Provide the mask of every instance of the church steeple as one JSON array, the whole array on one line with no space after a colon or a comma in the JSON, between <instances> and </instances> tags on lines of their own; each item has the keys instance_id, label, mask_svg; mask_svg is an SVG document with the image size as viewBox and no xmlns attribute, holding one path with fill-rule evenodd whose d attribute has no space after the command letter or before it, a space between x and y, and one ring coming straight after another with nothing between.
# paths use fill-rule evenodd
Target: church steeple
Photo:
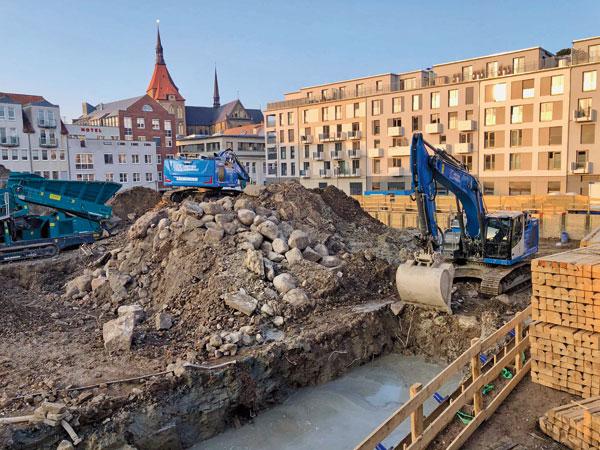
<instances>
[{"instance_id":1,"label":"church steeple","mask_svg":"<svg viewBox=\"0 0 600 450\"><path fill-rule=\"evenodd\" d=\"M213 103L213 108L219 108L220 106L220 102L219 89L218 85L217 70L215 66L214 78L214 82Z\"/></svg>"},{"instance_id":2,"label":"church steeple","mask_svg":"<svg viewBox=\"0 0 600 450\"><path fill-rule=\"evenodd\" d=\"M163 54L163 50L160 35L159 24L159 20L157 20L157 33L156 54L156 64L159 64L164 65L165 63Z\"/></svg>"}]
</instances>

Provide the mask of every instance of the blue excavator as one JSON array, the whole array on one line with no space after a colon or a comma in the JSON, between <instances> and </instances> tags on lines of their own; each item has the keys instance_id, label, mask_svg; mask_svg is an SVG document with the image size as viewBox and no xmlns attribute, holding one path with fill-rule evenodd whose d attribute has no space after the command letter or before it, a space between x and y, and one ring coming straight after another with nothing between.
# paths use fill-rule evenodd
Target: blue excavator
<instances>
[{"instance_id":1,"label":"blue excavator","mask_svg":"<svg viewBox=\"0 0 600 450\"><path fill-rule=\"evenodd\" d=\"M470 174L466 166L444 150L435 147L424 140L421 133L415 133L412 138L410 152L413 199L417 203L418 224L422 249L414 254L406 263L400 265L396 274L396 283L401 299L407 302L445 311L451 313L451 296L454 279L480 279L480 293L489 296L497 295L525 284L531 280L529 259L538 252L539 230L539 220L522 211L504 211L488 213L485 207L481 185L476 177ZM436 217L436 197L439 185L452 193L456 197L457 215L447 230L441 230Z\"/></svg>"},{"instance_id":2,"label":"blue excavator","mask_svg":"<svg viewBox=\"0 0 600 450\"><path fill-rule=\"evenodd\" d=\"M178 201L194 191L212 191L223 190L235 191L244 188L251 179L248 173L231 149L225 149L211 156L203 156L199 158L187 158L181 157L173 159L166 159L163 164L164 180L165 186L179 189L170 193L171 200Z\"/></svg>"},{"instance_id":3,"label":"blue excavator","mask_svg":"<svg viewBox=\"0 0 600 450\"><path fill-rule=\"evenodd\" d=\"M22 172L10 172L4 187L0 189L0 262L54 256L61 250L92 242L101 237L107 229L107 223L112 216L112 208L105 203L116 194L122 185L111 182L50 180L34 174ZM44 210L44 214L35 214L35 205Z\"/></svg>"}]
</instances>

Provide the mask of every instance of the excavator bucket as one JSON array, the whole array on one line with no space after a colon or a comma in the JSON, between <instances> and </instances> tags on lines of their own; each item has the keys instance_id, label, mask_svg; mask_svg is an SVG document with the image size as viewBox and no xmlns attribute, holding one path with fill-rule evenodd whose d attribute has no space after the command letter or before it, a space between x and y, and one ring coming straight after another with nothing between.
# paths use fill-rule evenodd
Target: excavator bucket
<instances>
[{"instance_id":1,"label":"excavator bucket","mask_svg":"<svg viewBox=\"0 0 600 450\"><path fill-rule=\"evenodd\" d=\"M436 262L425 264L419 262L415 260L408 260L406 263L400 264L396 273L396 284L401 300L407 303L414 304L427 308L445 311L450 314L453 313L450 306L455 267L451 263L443 262Z\"/></svg>"}]
</instances>

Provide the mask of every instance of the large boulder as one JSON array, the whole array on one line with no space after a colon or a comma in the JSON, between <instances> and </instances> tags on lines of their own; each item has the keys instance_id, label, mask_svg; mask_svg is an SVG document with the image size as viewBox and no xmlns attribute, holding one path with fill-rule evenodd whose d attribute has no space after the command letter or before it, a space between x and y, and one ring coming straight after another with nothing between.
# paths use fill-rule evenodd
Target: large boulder
<instances>
[{"instance_id":1,"label":"large boulder","mask_svg":"<svg viewBox=\"0 0 600 450\"><path fill-rule=\"evenodd\" d=\"M247 316L251 316L257 308L258 301L249 295L241 292L235 292L237 293L227 294L224 297L225 304L231 308L241 312Z\"/></svg>"},{"instance_id":2,"label":"large boulder","mask_svg":"<svg viewBox=\"0 0 600 450\"><path fill-rule=\"evenodd\" d=\"M253 224L254 219L256 215L253 210L245 209L241 209L237 210L237 216L239 221L244 225L245 225L249 226Z\"/></svg>"},{"instance_id":3,"label":"large boulder","mask_svg":"<svg viewBox=\"0 0 600 450\"><path fill-rule=\"evenodd\" d=\"M294 230L290 235L288 241L289 246L293 248L297 248L300 250L304 250L310 243L310 239L307 233L301 230Z\"/></svg>"},{"instance_id":4,"label":"large boulder","mask_svg":"<svg viewBox=\"0 0 600 450\"><path fill-rule=\"evenodd\" d=\"M306 247L302 253L303 257L308 260L314 262L318 262L322 257L322 256L310 247Z\"/></svg>"},{"instance_id":5,"label":"large boulder","mask_svg":"<svg viewBox=\"0 0 600 450\"><path fill-rule=\"evenodd\" d=\"M296 281L293 276L288 273L282 273L278 275L273 279L273 284L276 289L280 294L284 294L293 289L297 286Z\"/></svg>"},{"instance_id":6,"label":"large boulder","mask_svg":"<svg viewBox=\"0 0 600 450\"><path fill-rule=\"evenodd\" d=\"M303 290L299 288L295 288L290 290L283 296L283 300L294 307L301 308L309 304L310 302L309 298Z\"/></svg>"},{"instance_id":7,"label":"large boulder","mask_svg":"<svg viewBox=\"0 0 600 450\"><path fill-rule=\"evenodd\" d=\"M124 305L119 307L117 311L119 317L123 316L127 314L132 314L134 318L135 323L138 324L142 322L144 318L145 313L143 307L137 304L130 305Z\"/></svg>"},{"instance_id":8,"label":"large boulder","mask_svg":"<svg viewBox=\"0 0 600 450\"><path fill-rule=\"evenodd\" d=\"M245 232L247 233L243 233L244 238L253 245L254 248L256 249L260 248L262 243L263 243L263 235L257 232Z\"/></svg>"},{"instance_id":9,"label":"large boulder","mask_svg":"<svg viewBox=\"0 0 600 450\"><path fill-rule=\"evenodd\" d=\"M167 217L167 212L163 209L156 211L148 211L143 215L132 225L128 231L128 235L129 239L142 239L146 237L148 229L153 225L157 225L160 220Z\"/></svg>"},{"instance_id":10,"label":"large boulder","mask_svg":"<svg viewBox=\"0 0 600 450\"><path fill-rule=\"evenodd\" d=\"M329 252L327 248L324 244L323 244L320 243L315 245L314 249L321 257L329 256Z\"/></svg>"},{"instance_id":11,"label":"large boulder","mask_svg":"<svg viewBox=\"0 0 600 450\"><path fill-rule=\"evenodd\" d=\"M88 274L84 274L79 276L68 282L65 286L65 293L67 297L71 297L76 294L89 292L92 288L91 284L92 282L92 276Z\"/></svg>"},{"instance_id":12,"label":"large boulder","mask_svg":"<svg viewBox=\"0 0 600 450\"><path fill-rule=\"evenodd\" d=\"M192 216L194 216L199 219L204 215L204 211L199 203L189 200L185 200L181 205L180 210L185 214Z\"/></svg>"},{"instance_id":13,"label":"large boulder","mask_svg":"<svg viewBox=\"0 0 600 450\"><path fill-rule=\"evenodd\" d=\"M257 228L257 231L267 238L272 241L278 237L278 228L276 224L269 220L265 220L264 222L260 223Z\"/></svg>"},{"instance_id":14,"label":"large boulder","mask_svg":"<svg viewBox=\"0 0 600 450\"><path fill-rule=\"evenodd\" d=\"M280 238L277 238L273 240L272 245L272 250L277 253L282 254L287 253L285 252L289 251L289 247L287 242Z\"/></svg>"},{"instance_id":15,"label":"large boulder","mask_svg":"<svg viewBox=\"0 0 600 450\"><path fill-rule=\"evenodd\" d=\"M266 188L265 186L254 184L250 184L245 187L243 192L247 195L253 197L258 197Z\"/></svg>"},{"instance_id":16,"label":"large boulder","mask_svg":"<svg viewBox=\"0 0 600 450\"><path fill-rule=\"evenodd\" d=\"M224 231L222 228L216 227L212 227L214 228L208 228L204 236L204 241L206 242L215 243L220 242L224 235Z\"/></svg>"},{"instance_id":17,"label":"large boulder","mask_svg":"<svg viewBox=\"0 0 600 450\"><path fill-rule=\"evenodd\" d=\"M215 216L215 215L224 213L225 212L225 208L220 204L216 202L204 202L200 204L200 206L205 214L211 215Z\"/></svg>"},{"instance_id":18,"label":"large boulder","mask_svg":"<svg viewBox=\"0 0 600 450\"><path fill-rule=\"evenodd\" d=\"M122 351L130 351L135 323L135 318L133 314L124 314L116 319L106 322L103 326L103 337L105 349L110 353Z\"/></svg>"},{"instance_id":19,"label":"large boulder","mask_svg":"<svg viewBox=\"0 0 600 450\"><path fill-rule=\"evenodd\" d=\"M297 248L293 248L284 254L289 264L291 265L295 264L303 259L303 256L301 251Z\"/></svg>"},{"instance_id":20,"label":"large boulder","mask_svg":"<svg viewBox=\"0 0 600 450\"><path fill-rule=\"evenodd\" d=\"M263 258L263 253L259 250L247 250L246 255L244 262L245 267L252 272L258 275L261 279L264 278L265 274Z\"/></svg>"}]
</instances>

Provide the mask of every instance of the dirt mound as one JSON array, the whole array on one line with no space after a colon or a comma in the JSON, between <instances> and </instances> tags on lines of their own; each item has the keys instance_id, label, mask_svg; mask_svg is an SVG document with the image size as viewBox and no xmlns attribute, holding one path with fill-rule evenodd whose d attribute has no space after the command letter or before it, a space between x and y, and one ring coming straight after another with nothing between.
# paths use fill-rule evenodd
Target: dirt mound
<instances>
[{"instance_id":1,"label":"dirt mound","mask_svg":"<svg viewBox=\"0 0 600 450\"><path fill-rule=\"evenodd\" d=\"M154 207L161 199L161 194L156 191L155 190L143 187L135 187L118 192L116 195L109 203L112 207L115 215L124 220L128 220L128 215L133 214L137 218Z\"/></svg>"},{"instance_id":2,"label":"dirt mound","mask_svg":"<svg viewBox=\"0 0 600 450\"><path fill-rule=\"evenodd\" d=\"M333 186L329 185L324 189L317 191L329 207L340 217L346 221L355 223L366 227L373 232L380 232L385 228L381 222L371 216L362 209L357 201L351 197L347 196L344 192Z\"/></svg>"}]
</instances>

